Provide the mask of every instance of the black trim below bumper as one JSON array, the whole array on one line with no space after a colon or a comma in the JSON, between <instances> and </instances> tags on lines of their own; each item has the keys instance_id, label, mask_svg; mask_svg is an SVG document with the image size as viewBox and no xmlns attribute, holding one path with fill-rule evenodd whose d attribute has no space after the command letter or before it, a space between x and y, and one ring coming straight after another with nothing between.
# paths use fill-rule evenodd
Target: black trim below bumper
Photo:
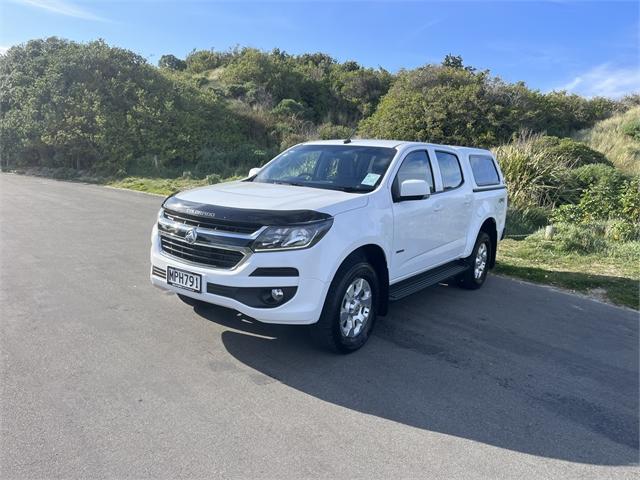
<instances>
[{"instance_id":1,"label":"black trim below bumper","mask_svg":"<svg viewBox=\"0 0 640 480\"><path fill-rule=\"evenodd\" d=\"M234 287L210 283L207 283L207 293L213 294L233 299L250 307L257 308L274 308L283 305L293 298L297 291L298 287L294 286L282 287L283 286L260 287ZM271 296L271 290L277 288L282 289L284 296L280 302L276 302Z\"/></svg>"},{"instance_id":2,"label":"black trim below bumper","mask_svg":"<svg viewBox=\"0 0 640 480\"><path fill-rule=\"evenodd\" d=\"M260 267L255 270L248 276L255 277L299 277L299 272L296 268L290 267Z\"/></svg>"}]
</instances>

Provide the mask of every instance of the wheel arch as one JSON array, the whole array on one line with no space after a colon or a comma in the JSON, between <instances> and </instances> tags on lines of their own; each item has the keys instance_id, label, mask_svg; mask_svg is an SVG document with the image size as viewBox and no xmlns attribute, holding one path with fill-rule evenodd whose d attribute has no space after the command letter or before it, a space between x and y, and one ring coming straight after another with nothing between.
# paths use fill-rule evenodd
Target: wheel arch
<instances>
[{"instance_id":1,"label":"wheel arch","mask_svg":"<svg viewBox=\"0 0 640 480\"><path fill-rule=\"evenodd\" d=\"M489 261L489 267L492 268L495 266L498 241L497 228L497 224L496 220L492 217L487 217L479 228L478 236L480 232L485 232L490 238L492 243L491 254Z\"/></svg>"},{"instance_id":2,"label":"wheel arch","mask_svg":"<svg viewBox=\"0 0 640 480\"><path fill-rule=\"evenodd\" d=\"M389 276L387 258L384 250L380 245L369 243L358 247L354 249L345 257L336 271L336 274L344 264L350 261L355 257L361 257L371 264L375 271L378 277L379 283L378 315L387 315L388 307Z\"/></svg>"}]
</instances>

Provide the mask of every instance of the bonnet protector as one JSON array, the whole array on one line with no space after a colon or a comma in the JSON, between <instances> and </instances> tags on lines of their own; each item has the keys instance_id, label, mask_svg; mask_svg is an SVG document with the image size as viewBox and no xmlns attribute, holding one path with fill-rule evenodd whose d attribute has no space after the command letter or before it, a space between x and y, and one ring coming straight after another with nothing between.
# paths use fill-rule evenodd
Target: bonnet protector
<instances>
[{"instance_id":1,"label":"bonnet protector","mask_svg":"<svg viewBox=\"0 0 640 480\"><path fill-rule=\"evenodd\" d=\"M183 200L174 195L167 198L163 203L162 207L166 209L192 216L209 218L213 221L218 221L230 224L245 224L265 226L285 226L315 222L331 218L329 214L319 212L311 210L271 210L249 209L220 206L200 203Z\"/></svg>"}]
</instances>

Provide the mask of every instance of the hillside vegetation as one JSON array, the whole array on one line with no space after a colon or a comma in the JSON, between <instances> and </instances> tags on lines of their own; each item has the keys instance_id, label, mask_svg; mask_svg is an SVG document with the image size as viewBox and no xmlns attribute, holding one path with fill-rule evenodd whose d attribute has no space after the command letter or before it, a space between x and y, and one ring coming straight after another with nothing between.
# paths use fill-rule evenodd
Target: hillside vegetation
<instances>
[{"instance_id":1,"label":"hillside vegetation","mask_svg":"<svg viewBox=\"0 0 640 480\"><path fill-rule=\"evenodd\" d=\"M640 106L636 106L623 113L596 123L592 128L581 131L576 134L575 138L584 142L592 148L602 153L621 170L631 174L640 175Z\"/></svg>"},{"instance_id":2,"label":"hillside vegetation","mask_svg":"<svg viewBox=\"0 0 640 480\"><path fill-rule=\"evenodd\" d=\"M543 93L520 83L508 83L486 71L464 65L462 58L449 55L441 62L393 74L381 68L366 68L353 61L340 62L323 53L291 55L277 49L269 52L249 48L193 51L184 59L164 54L156 67L137 54L96 41L84 44L51 37L12 47L0 59L0 163L2 169L67 178L79 178L157 193L167 193L194 185L211 184L248 173L249 168L262 165L282 149L313 138L344 138L351 135L469 145L493 148L509 185L508 235L516 240L506 240L499 256L499 270L509 274L584 291L601 289L607 299L637 308L640 271L640 96L633 95L619 101L603 98L588 99L564 92ZM552 224L554 234L544 235L541 229Z\"/></svg>"},{"instance_id":3,"label":"hillside vegetation","mask_svg":"<svg viewBox=\"0 0 640 480\"><path fill-rule=\"evenodd\" d=\"M442 63L392 74L386 70L366 68L353 61L339 62L324 53L293 55L277 50L266 52L250 48L194 51L184 59L164 54L155 68L138 54L97 41L84 44L51 37L12 47L0 59L0 138L3 168L65 168L69 175L82 170L104 175L149 175L172 178L186 171L201 179L212 172L223 177L246 173L248 168L262 164L281 149L310 138L344 137L359 125L359 135L493 147L505 142L522 129L560 137L592 126L626 106L604 98L587 99L562 92L544 94L521 83L510 84L486 72L465 66L459 57L448 56Z\"/></svg>"}]
</instances>

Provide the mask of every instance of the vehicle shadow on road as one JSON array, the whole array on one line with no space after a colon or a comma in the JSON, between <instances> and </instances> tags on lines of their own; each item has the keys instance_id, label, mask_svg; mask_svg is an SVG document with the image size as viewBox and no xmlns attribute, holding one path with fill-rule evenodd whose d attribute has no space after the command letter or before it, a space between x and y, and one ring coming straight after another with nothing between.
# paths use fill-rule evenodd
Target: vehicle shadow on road
<instances>
[{"instance_id":1,"label":"vehicle shadow on road","mask_svg":"<svg viewBox=\"0 0 640 480\"><path fill-rule=\"evenodd\" d=\"M379 319L374 336L364 348L354 354L343 356L315 349L309 340L306 328L264 325L230 310L212 306L195 307L198 314L230 329L222 332L222 342L231 355L248 366L290 387L336 405L422 429L447 434L533 455L591 464L628 465L638 463L638 410L637 325L623 321L621 331L598 334L601 320L596 310L594 320L586 320L576 306L569 303L550 314L541 301L522 291L501 292L498 284L506 280L494 279L492 288L483 289L484 295L446 286L432 288L392 305L389 316ZM536 319L535 323L513 321L520 317ZM542 291L542 297L562 294Z\"/></svg>"}]
</instances>

